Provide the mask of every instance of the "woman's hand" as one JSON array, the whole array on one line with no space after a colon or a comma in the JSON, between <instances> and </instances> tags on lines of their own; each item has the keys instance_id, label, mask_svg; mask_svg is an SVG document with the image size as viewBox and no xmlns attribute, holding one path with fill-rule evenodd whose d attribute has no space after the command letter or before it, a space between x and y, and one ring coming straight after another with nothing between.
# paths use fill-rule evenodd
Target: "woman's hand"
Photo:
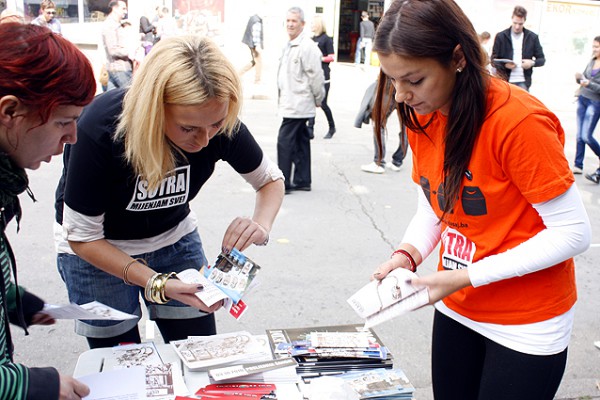
<instances>
[{"instance_id":1,"label":"woman's hand","mask_svg":"<svg viewBox=\"0 0 600 400\"><path fill-rule=\"evenodd\" d=\"M248 217L236 217L230 224L225 233L222 244L222 250L228 252L235 248L242 252L252 244L259 245L267 244L269 233L267 229Z\"/></svg>"},{"instance_id":2,"label":"woman's hand","mask_svg":"<svg viewBox=\"0 0 600 400\"><path fill-rule=\"evenodd\" d=\"M195 293L202 290L198 286L197 284L191 284L185 283L178 279L168 279L165 288L165 294L167 298L179 301L207 313L213 313L223 306L222 300L209 307L196 296Z\"/></svg>"},{"instance_id":3,"label":"woman's hand","mask_svg":"<svg viewBox=\"0 0 600 400\"><path fill-rule=\"evenodd\" d=\"M39 312L35 314L34 314L32 318L31 319L31 325L51 325L55 323L56 322L54 318L43 312Z\"/></svg>"},{"instance_id":4,"label":"woman's hand","mask_svg":"<svg viewBox=\"0 0 600 400\"><path fill-rule=\"evenodd\" d=\"M429 294L429 304L433 304L451 294L470 285L471 283L469 278L467 269L459 269L455 270L448 270L438 271L429 275L412 279L412 285L419 287L427 287Z\"/></svg>"},{"instance_id":5,"label":"woman's hand","mask_svg":"<svg viewBox=\"0 0 600 400\"><path fill-rule=\"evenodd\" d=\"M60 383L59 390L59 400L79 400L89 395L90 394L90 390L88 386L70 376L59 374Z\"/></svg>"}]
</instances>

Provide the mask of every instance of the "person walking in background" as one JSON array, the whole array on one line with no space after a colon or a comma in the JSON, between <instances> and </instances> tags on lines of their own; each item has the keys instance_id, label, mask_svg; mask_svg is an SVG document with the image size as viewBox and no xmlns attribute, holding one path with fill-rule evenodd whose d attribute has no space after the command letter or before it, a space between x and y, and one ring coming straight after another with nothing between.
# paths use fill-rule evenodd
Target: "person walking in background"
<instances>
[{"instance_id":1,"label":"person walking in background","mask_svg":"<svg viewBox=\"0 0 600 400\"><path fill-rule=\"evenodd\" d=\"M156 35L157 31L155 27L146 16L142 15L140 18L139 27L139 31L141 38L141 43L144 50L145 55L147 55L156 41Z\"/></svg>"},{"instance_id":2,"label":"person walking in background","mask_svg":"<svg viewBox=\"0 0 600 400\"><path fill-rule=\"evenodd\" d=\"M358 42L356 46L355 59L355 65L360 65L363 53L364 51L364 65L370 65L370 61L372 48L373 39L375 32L375 28L373 22L369 20L369 15L367 11L362 11L361 16L361 20L359 28L359 37Z\"/></svg>"},{"instance_id":3,"label":"person walking in background","mask_svg":"<svg viewBox=\"0 0 600 400\"><path fill-rule=\"evenodd\" d=\"M0 285L0 399L79 400L89 394L89 389L85 384L50 367L42 368L30 368L13 361L13 347L9 322L17 325L27 331L27 327L34 324L47 325L56 321L43 312L44 301L18 285L15 258L6 234L7 225L14 217L18 229L22 216L19 195L27 191L33 199L25 169L35 170L39 168L42 162L50 162L51 157L62 153L65 143L74 143L77 139L76 121L83 107L92 100L96 89L94 74L88 59L71 43L45 28L29 24L6 23L0 25L0 37L4 38L0 51L0 203L1 210L0 239L0 266L2 277Z\"/></svg>"},{"instance_id":4,"label":"person walking in background","mask_svg":"<svg viewBox=\"0 0 600 400\"><path fill-rule=\"evenodd\" d=\"M373 131L374 154L372 163L361 166L361 171L378 174L384 174L386 165L393 171L399 171L407 152L407 140L405 127L400 120L399 142L398 147L392 156L392 162L388 165L385 160L386 153L387 131L386 124L395 108L393 97L393 86L386 80L386 87L384 90L385 97L383 100L386 111L384 122L382 122L378 139L375 131ZM378 81L375 81L367 88L363 97L359 111L355 119L354 127L361 128L363 124L368 124L371 119L374 106ZM375 123L373 123L373 130L375 127Z\"/></svg>"},{"instance_id":5,"label":"person walking in background","mask_svg":"<svg viewBox=\"0 0 600 400\"><path fill-rule=\"evenodd\" d=\"M577 72L575 76L576 81L580 86L578 93L577 122L576 153L573 170L574 174L583 174L583 164L586 145L588 145L600 160L600 145L593 135L599 119L600 119L600 35L594 38L592 46L592 58L585 68L583 73ZM585 174L585 177L597 184L600 183L600 166L593 174Z\"/></svg>"},{"instance_id":6,"label":"person walking in background","mask_svg":"<svg viewBox=\"0 0 600 400\"><path fill-rule=\"evenodd\" d=\"M184 270L208 265L197 226L199 221L189 205L213 173L216 163L221 160L226 162L251 185L255 193L255 205L253 217L235 217L225 231L221 245L223 251L229 252L234 248L243 251L251 245L265 245L284 196L283 174L263 152L246 126L238 120L242 100L241 85L236 71L214 42L196 34L161 39L146 57L129 88L110 91L96 98L84 111L77 124L80 132L78 143L65 149L63 174L56 192L56 211L57 265L72 303L81 304L96 300L121 311L136 315L137 319L125 321L76 321L76 333L85 336L90 347L111 347L123 342L140 343L138 321L142 314L139 297L143 295L150 319L155 321L165 342L196 336L207 336L217 333L214 312L221 306L220 302L209 308L194 295L200 288L170 277Z\"/></svg>"},{"instance_id":7,"label":"person walking in background","mask_svg":"<svg viewBox=\"0 0 600 400\"><path fill-rule=\"evenodd\" d=\"M510 82L528 91L532 83L532 77L533 67L540 67L544 65L546 60L544 54L538 35L523 27L527 17L527 10L521 6L515 6L512 16L512 22L511 27L496 34L492 51L492 63L498 74Z\"/></svg>"},{"instance_id":8,"label":"person walking in background","mask_svg":"<svg viewBox=\"0 0 600 400\"><path fill-rule=\"evenodd\" d=\"M431 359L433 393L435 400L553 400L565 371L577 297L574 257L589 248L591 239L590 222L564 152L565 133L558 118L534 96L488 73L477 35L469 19L454 0L413 1L396 0L384 14L373 43L381 64L380 83L389 78L397 91L395 97L402 120L406 124L413 162L412 176L418 197L417 209L396 251L375 269L373 278L380 280L396 267L414 270L432 253L439 254L437 272L412 279L412 285L428 288L429 303L434 306ZM385 85L379 85L374 115L377 130L386 112L382 101Z\"/></svg>"},{"instance_id":9,"label":"person walking in background","mask_svg":"<svg viewBox=\"0 0 600 400\"><path fill-rule=\"evenodd\" d=\"M325 24L321 16L319 15L314 17L312 24L313 39L317 44L322 53L321 64L324 74L325 90L325 94L321 104L321 108L325 114L329 127L328 131L324 137L324 139L331 139L336 132L335 123L331 109L327 102L330 85L330 63L334 61L335 55L333 43L333 39L327 35ZM310 117L309 122L309 130L314 138L314 129L315 119Z\"/></svg>"},{"instance_id":10,"label":"person walking in background","mask_svg":"<svg viewBox=\"0 0 600 400\"><path fill-rule=\"evenodd\" d=\"M324 76L321 64L322 55L317 45L304 32L305 21L303 9L297 7L292 7L287 11L286 24L289 41L284 48L280 59L277 78L279 95L278 100L279 112L283 119L277 138L277 150L278 164L285 178L285 191L287 195L294 190L310 191L312 182L311 173L311 160L310 135L308 125L309 119L315 117L316 107L320 105L325 94Z\"/></svg>"},{"instance_id":11,"label":"person walking in background","mask_svg":"<svg viewBox=\"0 0 600 400\"><path fill-rule=\"evenodd\" d=\"M261 81L262 65L262 53L264 46L264 40L263 23L262 18L256 14L249 18L242 40L242 42L248 46L251 54L251 61L240 70L240 77L254 67L255 69L255 76L254 83L259 85Z\"/></svg>"},{"instance_id":12,"label":"person walking in background","mask_svg":"<svg viewBox=\"0 0 600 400\"><path fill-rule=\"evenodd\" d=\"M124 87L130 84L132 76L132 60L129 58L130 54L130 49L128 45L127 35L123 32L124 28L122 22L127 12L127 4L123 1L111 0L108 5L110 12L103 23L101 35L107 62L107 71L109 75L107 90Z\"/></svg>"},{"instance_id":13,"label":"person walking in background","mask_svg":"<svg viewBox=\"0 0 600 400\"><path fill-rule=\"evenodd\" d=\"M62 35L62 30L60 21L56 17L56 10L55 3L50 0L43 0L40 4L40 15L31 21L32 24L49 28L53 32L57 34Z\"/></svg>"}]
</instances>

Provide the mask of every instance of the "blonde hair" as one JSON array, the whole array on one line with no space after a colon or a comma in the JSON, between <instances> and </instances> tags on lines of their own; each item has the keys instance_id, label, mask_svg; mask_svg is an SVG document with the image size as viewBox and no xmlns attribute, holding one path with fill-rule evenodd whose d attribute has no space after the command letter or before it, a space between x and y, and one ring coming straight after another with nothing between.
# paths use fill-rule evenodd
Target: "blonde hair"
<instances>
[{"instance_id":1,"label":"blonde hair","mask_svg":"<svg viewBox=\"0 0 600 400\"><path fill-rule=\"evenodd\" d=\"M326 26L322 16L318 15L316 15L313 20L313 24L315 36L318 36L322 34L326 34Z\"/></svg>"},{"instance_id":2,"label":"blonde hair","mask_svg":"<svg viewBox=\"0 0 600 400\"><path fill-rule=\"evenodd\" d=\"M180 105L201 105L210 100L229 103L228 112L219 134L233 135L239 123L238 117L242 101L241 84L235 69L219 49L210 39L194 35L165 38L157 43L135 74L130 88L124 97L122 114L114 138L124 140L126 160L133 166L135 173L140 175L147 181L150 188L156 188L169 172L175 168L177 155L182 153L175 145L170 142L165 133L165 104Z\"/></svg>"}]
</instances>

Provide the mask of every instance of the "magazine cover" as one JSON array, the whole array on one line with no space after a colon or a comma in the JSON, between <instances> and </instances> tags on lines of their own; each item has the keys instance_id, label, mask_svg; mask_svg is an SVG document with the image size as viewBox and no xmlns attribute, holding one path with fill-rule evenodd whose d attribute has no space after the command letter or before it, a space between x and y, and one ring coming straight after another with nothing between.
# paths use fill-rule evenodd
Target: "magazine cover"
<instances>
[{"instance_id":1,"label":"magazine cover","mask_svg":"<svg viewBox=\"0 0 600 400\"><path fill-rule=\"evenodd\" d=\"M266 329L267 335L271 349L275 358L283 358L290 357L288 344L295 342L310 340L310 333L316 333L335 332L350 333L365 332L370 343L383 347L384 346L381 340L372 329L364 329L363 324L349 324L345 325L319 326L315 327L310 326L294 328L272 329Z\"/></svg>"},{"instance_id":2,"label":"magazine cover","mask_svg":"<svg viewBox=\"0 0 600 400\"><path fill-rule=\"evenodd\" d=\"M216 286L237 304L248 289L259 271L260 267L238 250L234 248L230 253L221 253L218 257L214 266L203 267L204 276Z\"/></svg>"},{"instance_id":3,"label":"magazine cover","mask_svg":"<svg viewBox=\"0 0 600 400\"><path fill-rule=\"evenodd\" d=\"M416 274L404 268L397 268L389 273L382 281L375 280L370 282L364 286L347 300L350 305L360 317L366 319L365 327L369 328L390 319L428 304L429 297L427 288L419 288L414 286L410 283L412 278L417 278Z\"/></svg>"},{"instance_id":4,"label":"magazine cover","mask_svg":"<svg viewBox=\"0 0 600 400\"><path fill-rule=\"evenodd\" d=\"M254 336L245 331L240 331L236 332L209 336L197 336L182 340L176 340L170 342L176 352L185 364L191 371L205 369L212 366L231 363L238 360L247 359L264 358L264 348Z\"/></svg>"},{"instance_id":5,"label":"magazine cover","mask_svg":"<svg viewBox=\"0 0 600 400\"><path fill-rule=\"evenodd\" d=\"M353 372L335 376L341 379L353 389L360 397L360 399L384 398L389 398L400 399L404 398L411 399L415 389L402 370L397 369L376 369L363 372Z\"/></svg>"}]
</instances>

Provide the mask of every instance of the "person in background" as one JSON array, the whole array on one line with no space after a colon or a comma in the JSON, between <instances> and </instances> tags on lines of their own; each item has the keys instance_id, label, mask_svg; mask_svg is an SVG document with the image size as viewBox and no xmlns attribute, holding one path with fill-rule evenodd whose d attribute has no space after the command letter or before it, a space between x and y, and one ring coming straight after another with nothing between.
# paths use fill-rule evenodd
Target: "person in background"
<instances>
[{"instance_id":1,"label":"person in background","mask_svg":"<svg viewBox=\"0 0 600 400\"><path fill-rule=\"evenodd\" d=\"M600 160L600 145L594 136L594 132L600 117L600 35L594 38L592 46L592 58L586 66L583 73L577 72L575 75L576 82L580 85L578 92L576 154L573 169L574 174L583 174L583 164L586 144ZM587 179L597 184L600 183L600 167L591 174L584 174Z\"/></svg>"},{"instance_id":2,"label":"person in background","mask_svg":"<svg viewBox=\"0 0 600 400\"><path fill-rule=\"evenodd\" d=\"M284 48L278 68L279 112L283 119L279 131L277 141L277 150L278 164L285 178L285 193L290 194L293 190L310 191L312 182L311 167L310 131L308 127L309 119L315 117L316 107L320 105L325 94L324 81L324 76L321 64L322 55L317 46L304 32L305 19L303 10L298 7L292 7L287 11L286 24L289 41Z\"/></svg>"},{"instance_id":3,"label":"person in background","mask_svg":"<svg viewBox=\"0 0 600 400\"><path fill-rule=\"evenodd\" d=\"M495 74L495 70L492 65L490 59L490 53L489 42L491 38L490 32L484 31L478 34L479 42L486 56L486 67L490 73L491 73Z\"/></svg>"},{"instance_id":4,"label":"person in background","mask_svg":"<svg viewBox=\"0 0 600 400\"><path fill-rule=\"evenodd\" d=\"M335 55L333 43L333 39L327 35L325 25L322 16L318 15L314 17L312 24L313 39L317 44L322 54L321 63L324 75L325 83L325 94L321 104L321 108L325 114L329 127L328 131L324 137L324 139L331 139L336 132L335 123L331 109L327 103L328 95L330 87L330 65L335 59ZM310 133L314 138L314 129L315 119L310 117L308 125Z\"/></svg>"},{"instance_id":5,"label":"person in background","mask_svg":"<svg viewBox=\"0 0 600 400\"><path fill-rule=\"evenodd\" d=\"M32 24L49 28L53 32L57 34L62 35L61 25L60 21L56 17L56 13L57 15L55 4L52 0L43 0L40 4L40 15L31 21Z\"/></svg>"},{"instance_id":6,"label":"person in background","mask_svg":"<svg viewBox=\"0 0 600 400\"><path fill-rule=\"evenodd\" d=\"M90 348L111 347L123 342L139 343L141 339L137 324L142 314L139 297L143 297L151 319L155 321L165 342L216 333L214 312L220 307L220 302L209 308L194 295L201 289L176 279L177 273L190 268L198 269L208 265L197 228L198 219L189 205L212 174L218 161L223 160L232 166L256 191L253 217L235 217L226 229L222 241L222 250L228 252L235 248L242 251L252 245L266 245L272 225L282 203L284 188L282 173L261 149L246 126L238 120L242 100L241 85L234 67L210 39L195 34L161 39L153 48L137 71L129 88L109 91L99 96L86 108L78 121L79 141L65 150L63 174L56 193L56 219L57 267L66 285L71 303L82 304L95 300L124 312L137 315L137 319L122 321L75 321L76 333L85 336Z\"/></svg>"},{"instance_id":7,"label":"person in background","mask_svg":"<svg viewBox=\"0 0 600 400\"><path fill-rule=\"evenodd\" d=\"M438 272L411 279L412 285L428 288L429 302L435 307L432 338L432 378L434 399L489 400L554 399L565 369L577 298L574 257L588 249L591 239L590 222L564 152L565 134L558 118L531 94L487 73L485 59L472 23L453 0L395 0L384 15L373 43L381 64L380 83L388 78L395 87L399 113L406 126L413 162L412 176L418 198L417 209L393 255L375 269L373 279L383 279L392 269L401 268L415 270L439 246ZM374 116L378 130L385 113L383 98L384 85L379 85Z\"/></svg>"},{"instance_id":8,"label":"person in background","mask_svg":"<svg viewBox=\"0 0 600 400\"><path fill-rule=\"evenodd\" d=\"M124 1L118 0L111 0L108 5L110 11L102 25L102 41L106 56L109 78L107 90L126 87L131 83L133 66L130 57L130 50L128 40L122 22L127 12L127 5Z\"/></svg>"},{"instance_id":9,"label":"person in background","mask_svg":"<svg viewBox=\"0 0 600 400\"><path fill-rule=\"evenodd\" d=\"M386 154L387 130L387 122L390 116L396 109L393 97L393 86L386 80L385 97L384 101L386 112L384 121L381 125L378 139L375 130L372 135L374 146L374 151L373 162L361 166L361 170L368 173L381 174L385 173L386 166L391 170L397 172L399 171L407 152L407 139L405 126L400 122L399 139L398 146L392 156L392 162L388 164L385 160ZM354 127L361 128L363 124L368 124L371 119L376 96L376 89L379 81L375 81L367 88L363 97L359 111L355 119ZM375 127L375 123L373 123L373 130Z\"/></svg>"},{"instance_id":10,"label":"person in background","mask_svg":"<svg viewBox=\"0 0 600 400\"><path fill-rule=\"evenodd\" d=\"M7 23L11 22L20 23L24 23L24 18L23 14L12 8L5 8L0 14L0 23Z\"/></svg>"},{"instance_id":11,"label":"person in background","mask_svg":"<svg viewBox=\"0 0 600 400\"><path fill-rule=\"evenodd\" d=\"M262 65L262 54L264 46L264 38L263 23L262 18L256 14L249 18L242 40L242 42L248 46L251 54L251 61L242 68L239 73L241 77L247 72L254 67L255 69L255 76L254 83L259 85L261 81Z\"/></svg>"},{"instance_id":12,"label":"person in background","mask_svg":"<svg viewBox=\"0 0 600 400\"><path fill-rule=\"evenodd\" d=\"M18 195L27 191L33 200L25 169L37 170L43 162L50 162L52 156L62 153L64 144L77 142L76 121L83 107L91 101L95 92L95 81L92 68L86 57L74 45L48 29L29 24L3 23L0 27L0 37L4 38L0 51L0 201L1 212L0 239L0 265L3 278L0 283L0 398L6 399L77 400L89 395L89 388L74 378L61 374L54 368L31 368L13 361L13 347L9 322L17 325L24 329L33 324L51 324L56 321L43 312L44 301L18 285L15 258L5 232L10 221L15 219L18 228L23 219Z\"/></svg>"},{"instance_id":13,"label":"person in background","mask_svg":"<svg viewBox=\"0 0 600 400\"><path fill-rule=\"evenodd\" d=\"M355 55L355 65L360 65L363 52L364 50L364 65L370 65L371 61L371 55L373 40L375 33L375 28L373 22L369 20L369 15L367 11L362 11L361 16L361 20L359 28L360 32L360 35L357 43Z\"/></svg>"},{"instance_id":14,"label":"person in background","mask_svg":"<svg viewBox=\"0 0 600 400\"><path fill-rule=\"evenodd\" d=\"M140 18L139 27L139 31L141 38L141 43L144 50L145 55L147 55L156 41L156 36L155 36L157 32L156 28L150 21L146 16L142 15Z\"/></svg>"},{"instance_id":15,"label":"person in background","mask_svg":"<svg viewBox=\"0 0 600 400\"><path fill-rule=\"evenodd\" d=\"M532 79L533 67L542 67L545 63L545 56L538 35L529 30L524 28L524 26L527 16L527 10L521 6L515 6L512 16L512 23L511 27L496 34L491 56L493 67L496 68L497 73L511 83L529 91L532 83Z\"/></svg>"}]
</instances>

